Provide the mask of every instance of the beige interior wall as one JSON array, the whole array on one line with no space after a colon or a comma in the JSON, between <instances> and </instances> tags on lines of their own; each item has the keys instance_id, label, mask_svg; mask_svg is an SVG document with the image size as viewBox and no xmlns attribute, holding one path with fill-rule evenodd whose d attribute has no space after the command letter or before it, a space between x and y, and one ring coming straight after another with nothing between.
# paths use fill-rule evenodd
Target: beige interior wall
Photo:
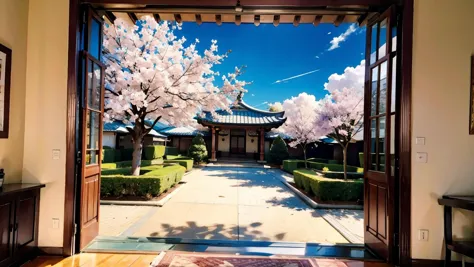
<instances>
[{"instance_id":1,"label":"beige interior wall","mask_svg":"<svg viewBox=\"0 0 474 267\"><path fill-rule=\"evenodd\" d=\"M226 136L224 136L216 135L216 138L218 138L218 151L225 152L229 152L230 150L230 134ZM224 141L221 140L225 139L224 140Z\"/></svg>"},{"instance_id":2,"label":"beige interior wall","mask_svg":"<svg viewBox=\"0 0 474 267\"><path fill-rule=\"evenodd\" d=\"M28 0L0 0L0 44L4 45L12 50L12 66L10 96L10 114L9 135L9 139L0 139L0 168L4 168L6 173L5 182L10 183L21 182L23 160L24 120L26 77L26 55L28 16Z\"/></svg>"},{"instance_id":3,"label":"beige interior wall","mask_svg":"<svg viewBox=\"0 0 474 267\"><path fill-rule=\"evenodd\" d=\"M67 113L66 104L68 57L68 28L69 0L35 0L29 2L28 32L25 125L23 168L23 182L45 183L47 187L41 190L41 197L39 231L39 246L52 247L61 247L63 243L63 230L65 183L66 117ZM52 160L52 152L54 148L60 150L60 160ZM53 229L52 218L60 219L59 228Z\"/></svg>"},{"instance_id":4,"label":"beige interior wall","mask_svg":"<svg viewBox=\"0 0 474 267\"><path fill-rule=\"evenodd\" d=\"M470 75L470 57L474 50L474 1L470 0L433 1L415 0L413 60L413 99L412 182L412 258L439 259L444 258L443 245L443 209L436 200L445 194L474 194L474 137L468 134L469 115ZM474 215L470 212L455 212L454 231L457 238L474 237ZM429 229L429 241L423 242L418 240L418 229ZM428 163L417 163L416 152L428 152ZM426 137L426 145L415 145L415 137Z\"/></svg>"},{"instance_id":5,"label":"beige interior wall","mask_svg":"<svg viewBox=\"0 0 474 267\"><path fill-rule=\"evenodd\" d=\"M257 153L258 151L258 138L260 137L252 137L248 135L248 131L247 130L246 143L246 153ZM251 141L253 138L254 142L252 143Z\"/></svg>"}]
</instances>

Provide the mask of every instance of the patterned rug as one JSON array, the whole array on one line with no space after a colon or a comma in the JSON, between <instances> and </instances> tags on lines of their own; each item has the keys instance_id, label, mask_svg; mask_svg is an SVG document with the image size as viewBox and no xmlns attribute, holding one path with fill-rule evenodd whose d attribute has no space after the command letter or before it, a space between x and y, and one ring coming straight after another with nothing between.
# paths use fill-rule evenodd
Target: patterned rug
<instances>
[{"instance_id":1,"label":"patterned rug","mask_svg":"<svg viewBox=\"0 0 474 267\"><path fill-rule=\"evenodd\" d=\"M163 252L152 262L151 267L331 267L347 267L348 265L341 261L322 259L294 258L292 257L262 257L250 256L224 255L205 253L179 252L170 251L168 252Z\"/></svg>"}]
</instances>

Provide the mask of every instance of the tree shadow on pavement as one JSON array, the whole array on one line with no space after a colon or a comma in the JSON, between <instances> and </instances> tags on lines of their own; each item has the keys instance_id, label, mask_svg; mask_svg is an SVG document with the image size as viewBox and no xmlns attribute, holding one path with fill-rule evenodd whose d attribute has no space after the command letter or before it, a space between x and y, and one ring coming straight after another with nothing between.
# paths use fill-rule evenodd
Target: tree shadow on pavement
<instances>
[{"instance_id":1,"label":"tree shadow on pavement","mask_svg":"<svg viewBox=\"0 0 474 267\"><path fill-rule=\"evenodd\" d=\"M286 233L279 233L271 237L263 236L263 232L258 229L264 225L260 222L254 222L247 226L227 226L223 224L203 225L199 225L194 221L188 221L183 225L179 225L161 224L160 229L150 234L150 237L169 238L195 239L218 240L225 240L268 241L282 241L286 235Z\"/></svg>"}]
</instances>

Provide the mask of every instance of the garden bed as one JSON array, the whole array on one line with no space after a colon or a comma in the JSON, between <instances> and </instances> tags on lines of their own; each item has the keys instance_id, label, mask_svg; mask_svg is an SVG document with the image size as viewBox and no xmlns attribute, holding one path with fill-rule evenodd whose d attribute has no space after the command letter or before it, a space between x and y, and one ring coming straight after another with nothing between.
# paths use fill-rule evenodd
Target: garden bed
<instances>
[{"instance_id":1,"label":"garden bed","mask_svg":"<svg viewBox=\"0 0 474 267\"><path fill-rule=\"evenodd\" d=\"M304 169L298 169L294 171L294 183L295 187L319 203L324 203L330 201L334 203L336 202L340 203L347 202L355 203L363 201L363 179L348 180L322 177L312 170Z\"/></svg>"},{"instance_id":2,"label":"garden bed","mask_svg":"<svg viewBox=\"0 0 474 267\"><path fill-rule=\"evenodd\" d=\"M161 194L157 196L153 197L139 196L132 195L112 196L102 196L102 194L100 200L117 201L148 201L155 202L159 201L163 199L181 187L184 183L180 182Z\"/></svg>"},{"instance_id":3,"label":"garden bed","mask_svg":"<svg viewBox=\"0 0 474 267\"><path fill-rule=\"evenodd\" d=\"M145 199L149 200L159 196L171 189L180 182L185 172L185 168L179 165L174 165L170 166L150 166L141 168L140 176L130 176L131 168L108 169L102 170L101 185L101 194L103 199L111 197L124 199L124 197L137 198Z\"/></svg>"},{"instance_id":4,"label":"garden bed","mask_svg":"<svg viewBox=\"0 0 474 267\"><path fill-rule=\"evenodd\" d=\"M363 205L363 201L346 201L326 200L322 200L321 198L314 195L310 193L305 192L304 189L300 188L293 182L288 182L289 184L295 188L300 192L315 202L319 204L326 205L353 205L357 206L359 205Z\"/></svg>"}]
</instances>

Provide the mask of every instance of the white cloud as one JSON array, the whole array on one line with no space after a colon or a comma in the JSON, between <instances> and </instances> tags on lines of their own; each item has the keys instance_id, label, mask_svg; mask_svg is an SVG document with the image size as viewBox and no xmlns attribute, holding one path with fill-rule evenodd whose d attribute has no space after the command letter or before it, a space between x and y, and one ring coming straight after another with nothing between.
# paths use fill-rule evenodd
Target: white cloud
<instances>
[{"instance_id":1,"label":"white cloud","mask_svg":"<svg viewBox=\"0 0 474 267\"><path fill-rule=\"evenodd\" d=\"M352 24L345 32L338 36L333 38L330 42L331 45L328 51L331 51L335 49L340 47L340 43L344 42L350 35L356 31L356 27L355 24Z\"/></svg>"},{"instance_id":2,"label":"white cloud","mask_svg":"<svg viewBox=\"0 0 474 267\"><path fill-rule=\"evenodd\" d=\"M327 34L329 35L333 32L329 32Z\"/></svg>"},{"instance_id":3,"label":"white cloud","mask_svg":"<svg viewBox=\"0 0 474 267\"><path fill-rule=\"evenodd\" d=\"M344 71L344 73L340 74L335 73L329 76L328 82L324 84L324 88L330 92L334 90L345 88L351 88L363 92L364 88L365 72L365 60L362 60L358 66L354 67L347 67Z\"/></svg>"},{"instance_id":4,"label":"white cloud","mask_svg":"<svg viewBox=\"0 0 474 267\"><path fill-rule=\"evenodd\" d=\"M251 94L252 97L256 96L254 95L256 94Z\"/></svg>"},{"instance_id":5,"label":"white cloud","mask_svg":"<svg viewBox=\"0 0 474 267\"><path fill-rule=\"evenodd\" d=\"M319 59L320 57L319 56L315 56L315 58Z\"/></svg>"},{"instance_id":6,"label":"white cloud","mask_svg":"<svg viewBox=\"0 0 474 267\"><path fill-rule=\"evenodd\" d=\"M311 74L315 72L319 71L319 69L315 69L317 70L314 70L304 73L293 76L279 80L276 81L272 84L277 84L283 82L297 78Z\"/></svg>"}]
</instances>

